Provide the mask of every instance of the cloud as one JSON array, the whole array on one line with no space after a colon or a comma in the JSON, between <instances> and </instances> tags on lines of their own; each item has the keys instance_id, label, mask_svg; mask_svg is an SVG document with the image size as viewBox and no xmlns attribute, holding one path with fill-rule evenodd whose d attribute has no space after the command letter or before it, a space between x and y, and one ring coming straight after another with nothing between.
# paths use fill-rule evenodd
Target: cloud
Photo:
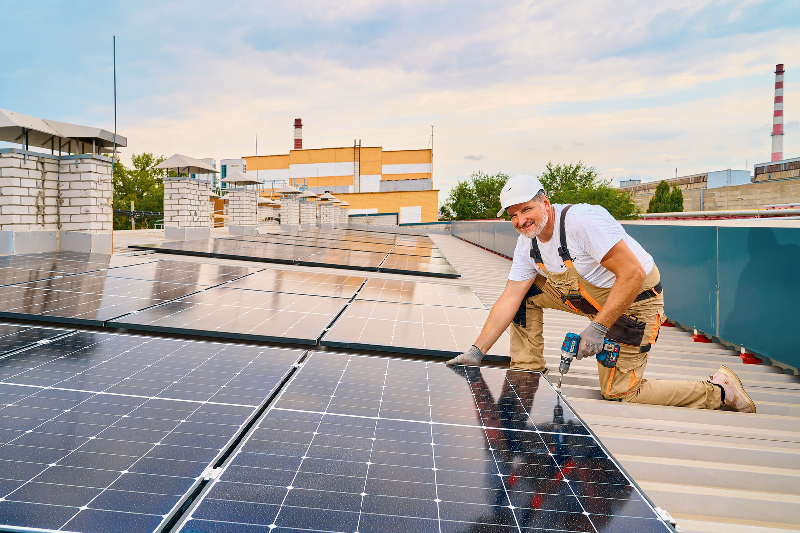
<instances>
[{"instance_id":1,"label":"cloud","mask_svg":"<svg viewBox=\"0 0 800 533\"><path fill-rule=\"evenodd\" d=\"M482 155L466 155L463 159L470 160L480 161L484 159L484 156Z\"/></svg>"},{"instance_id":2,"label":"cloud","mask_svg":"<svg viewBox=\"0 0 800 533\"><path fill-rule=\"evenodd\" d=\"M610 168L612 169L607 169L606 172L613 173L619 173L624 171L626 169L622 168Z\"/></svg>"}]
</instances>

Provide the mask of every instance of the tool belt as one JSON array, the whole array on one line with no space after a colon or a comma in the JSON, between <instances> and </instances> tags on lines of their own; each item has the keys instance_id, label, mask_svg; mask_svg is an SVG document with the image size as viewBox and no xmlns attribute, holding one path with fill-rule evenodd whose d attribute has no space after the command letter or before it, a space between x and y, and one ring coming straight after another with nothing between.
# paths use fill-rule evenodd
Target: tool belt
<instances>
[{"instance_id":1,"label":"tool belt","mask_svg":"<svg viewBox=\"0 0 800 533\"><path fill-rule=\"evenodd\" d=\"M634 300L634 303L641 301L658 296L663 290L660 280L652 289L648 289L638 294Z\"/></svg>"}]
</instances>

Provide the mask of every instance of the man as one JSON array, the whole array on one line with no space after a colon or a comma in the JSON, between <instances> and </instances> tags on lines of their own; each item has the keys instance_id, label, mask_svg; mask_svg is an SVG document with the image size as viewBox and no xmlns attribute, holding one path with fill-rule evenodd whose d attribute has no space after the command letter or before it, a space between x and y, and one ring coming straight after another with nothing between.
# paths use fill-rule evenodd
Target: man
<instances>
[{"instance_id":1,"label":"man","mask_svg":"<svg viewBox=\"0 0 800 533\"><path fill-rule=\"evenodd\" d=\"M556 309L588 317L592 320L582 333L576 359L594 356L602 349L604 337L620 342L621 348L615 369L598 365L601 393L605 399L637 403L716 409L724 407L743 412L755 412L756 408L735 373L724 365L709 381L670 381L643 379L649 350L656 341L663 316L663 296L659 272L652 258L603 207L585 204L567 205L551 204L540 181L532 175L518 175L509 179L500 193L501 207L498 217L507 211L519 235L506 288L493 307L480 335L470 350L449 361L448 364L478 365L485 354L511 323L511 368L545 372L543 349L543 308Z\"/></svg>"}]
</instances>

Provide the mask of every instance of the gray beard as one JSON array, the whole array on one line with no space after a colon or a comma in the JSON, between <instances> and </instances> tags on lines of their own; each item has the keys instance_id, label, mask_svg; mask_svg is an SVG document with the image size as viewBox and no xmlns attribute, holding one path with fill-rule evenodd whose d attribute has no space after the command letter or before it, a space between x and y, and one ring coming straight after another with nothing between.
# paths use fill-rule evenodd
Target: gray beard
<instances>
[{"instance_id":1,"label":"gray beard","mask_svg":"<svg viewBox=\"0 0 800 533\"><path fill-rule=\"evenodd\" d=\"M549 220L549 214L548 210L544 209L544 215L539 223L534 228L525 230L521 229L517 231L527 238L531 238L532 239L539 235L547 224Z\"/></svg>"}]
</instances>

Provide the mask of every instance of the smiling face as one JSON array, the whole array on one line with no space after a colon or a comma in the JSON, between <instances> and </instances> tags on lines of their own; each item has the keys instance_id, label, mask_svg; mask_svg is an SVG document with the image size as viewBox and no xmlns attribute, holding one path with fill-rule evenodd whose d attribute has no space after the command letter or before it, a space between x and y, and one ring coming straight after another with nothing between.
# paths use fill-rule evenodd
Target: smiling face
<instances>
[{"instance_id":1,"label":"smiling face","mask_svg":"<svg viewBox=\"0 0 800 533\"><path fill-rule=\"evenodd\" d=\"M541 234L545 229L550 221L550 212L551 206L546 196L542 196L540 201L535 199L522 203L510 206L507 211L516 230L521 234L528 238L533 238Z\"/></svg>"}]
</instances>

